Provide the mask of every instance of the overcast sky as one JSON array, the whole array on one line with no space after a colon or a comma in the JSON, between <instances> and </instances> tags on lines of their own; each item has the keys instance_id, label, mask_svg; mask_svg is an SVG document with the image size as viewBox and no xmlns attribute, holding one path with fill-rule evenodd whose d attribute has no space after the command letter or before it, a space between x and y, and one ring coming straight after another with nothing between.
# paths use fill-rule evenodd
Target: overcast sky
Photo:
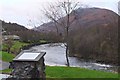
<instances>
[{"instance_id":1,"label":"overcast sky","mask_svg":"<svg viewBox=\"0 0 120 80\"><path fill-rule=\"evenodd\" d=\"M43 0L45 1L38 0L0 0L0 19L5 21L8 22L16 23L26 26L28 28L33 28L34 25L39 26L37 25L41 25L41 20L44 18L40 15L42 15L40 11L40 10L43 6L47 5L48 2L53 2L57 0ZM79 1L83 4L87 5L91 7L96 7L109 9L117 13L118 13L118 1L120 0L98 0L100 1L96 0L76 0ZM30 21L31 20L33 21Z\"/></svg>"}]
</instances>

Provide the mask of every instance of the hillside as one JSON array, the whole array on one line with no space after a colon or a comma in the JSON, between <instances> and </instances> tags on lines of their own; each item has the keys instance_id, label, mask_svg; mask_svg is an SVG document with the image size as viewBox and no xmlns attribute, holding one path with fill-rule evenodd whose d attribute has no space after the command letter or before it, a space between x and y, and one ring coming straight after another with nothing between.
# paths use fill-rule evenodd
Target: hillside
<instances>
[{"instance_id":1,"label":"hillside","mask_svg":"<svg viewBox=\"0 0 120 80\"><path fill-rule=\"evenodd\" d=\"M70 56L75 56L81 58L79 59L94 60L97 62L113 64L118 64L118 51L117 53L118 47L118 20L119 16L115 13L112 11L106 9L94 8L84 8L80 9L80 8L70 14L70 18L72 21L73 17L75 19L70 28L69 39L69 46ZM46 23L34 29L35 30L46 33L54 32L55 33L57 32L55 26L54 27L55 23L53 22L48 22L50 23ZM61 34L62 35L64 30L61 26L57 25L59 29L59 34ZM64 16L63 21L65 18ZM61 18L60 20L62 20Z\"/></svg>"},{"instance_id":2,"label":"hillside","mask_svg":"<svg viewBox=\"0 0 120 80\"><path fill-rule=\"evenodd\" d=\"M72 31L73 29L77 29L81 27L90 27L98 25L102 25L104 26L110 24L114 25L115 23L117 26L118 19L118 15L112 11L106 9L94 8L82 8L77 9L74 13L71 13L70 17L71 21L74 17L75 19L76 20L72 23L71 27ZM42 25L36 28L33 29L41 32L49 32L51 31L56 32L56 30L54 22L48 22L50 23L45 23ZM59 29L61 33L63 31L61 27L58 25L60 27Z\"/></svg>"},{"instance_id":3,"label":"hillside","mask_svg":"<svg viewBox=\"0 0 120 80\"><path fill-rule=\"evenodd\" d=\"M15 35L19 36L21 41L28 42L32 42L36 41L36 42L40 40L41 37L40 34L41 36L40 32L35 31L27 29L25 26L20 25L16 23L9 23L11 22L8 23L0 20L2 23L2 31L3 33L1 34L6 35Z\"/></svg>"},{"instance_id":4,"label":"hillside","mask_svg":"<svg viewBox=\"0 0 120 80\"><path fill-rule=\"evenodd\" d=\"M6 32L6 34L12 34L14 32L20 31L24 31L29 30L23 26L16 23L9 23L11 22L7 23L3 21L2 22L2 29L3 27Z\"/></svg>"}]
</instances>

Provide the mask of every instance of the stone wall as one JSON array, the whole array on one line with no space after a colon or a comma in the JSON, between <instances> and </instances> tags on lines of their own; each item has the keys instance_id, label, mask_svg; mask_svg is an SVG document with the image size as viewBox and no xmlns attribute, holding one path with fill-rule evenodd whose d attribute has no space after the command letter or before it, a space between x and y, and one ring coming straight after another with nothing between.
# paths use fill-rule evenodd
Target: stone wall
<instances>
[{"instance_id":1,"label":"stone wall","mask_svg":"<svg viewBox=\"0 0 120 80\"><path fill-rule=\"evenodd\" d=\"M22 62L20 61L12 62L12 66L13 70L11 74L13 79L14 78L17 80L21 80L21 77L23 79L24 77L25 80L28 79L26 80L30 79L31 80L33 78L37 78L35 80L38 78L38 79L41 78L40 80L45 80L45 69L44 58L43 57L39 60L41 61L34 62L28 61L30 62Z\"/></svg>"}]
</instances>

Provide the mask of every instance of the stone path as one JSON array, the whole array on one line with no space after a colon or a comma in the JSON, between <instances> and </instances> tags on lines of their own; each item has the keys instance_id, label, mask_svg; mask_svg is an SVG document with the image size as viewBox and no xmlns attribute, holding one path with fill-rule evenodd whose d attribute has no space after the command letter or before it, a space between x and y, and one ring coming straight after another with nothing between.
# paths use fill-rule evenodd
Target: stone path
<instances>
[{"instance_id":1,"label":"stone path","mask_svg":"<svg viewBox=\"0 0 120 80\"><path fill-rule=\"evenodd\" d=\"M1 59L0 62L0 70L3 70L9 68L9 64L10 66L9 62L3 62ZM3 78L9 78L7 77L11 75L4 74L0 74L0 80L2 79L6 80Z\"/></svg>"},{"instance_id":2,"label":"stone path","mask_svg":"<svg viewBox=\"0 0 120 80\"><path fill-rule=\"evenodd\" d=\"M4 62L0 60L0 70L3 70L9 68L10 63L8 62Z\"/></svg>"}]
</instances>

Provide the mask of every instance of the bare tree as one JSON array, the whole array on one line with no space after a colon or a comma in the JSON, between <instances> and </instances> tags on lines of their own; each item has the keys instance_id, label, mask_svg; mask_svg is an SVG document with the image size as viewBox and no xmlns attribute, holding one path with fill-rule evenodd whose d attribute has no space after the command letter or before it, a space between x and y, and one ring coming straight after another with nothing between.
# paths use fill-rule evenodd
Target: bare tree
<instances>
[{"instance_id":1,"label":"bare tree","mask_svg":"<svg viewBox=\"0 0 120 80\"><path fill-rule=\"evenodd\" d=\"M78 8L78 6L79 2L76 2L72 0L70 1L71 0L67 0L63 1L59 1L53 4L48 4L50 5L46 8L44 8L43 13L45 16L46 17L51 20L51 21L55 23L56 31L57 29L57 35L60 27L64 30L63 35L64 35L63 38L65 42L65 44L64 44L66 48L66 56L67 66L70 66L68 55L69 55L68 42L70 27L71 25L75 19L75 17L73 18L70 17L70 15L73 11L74 13L74 10Z\"/></svg>"}]
</instances>

